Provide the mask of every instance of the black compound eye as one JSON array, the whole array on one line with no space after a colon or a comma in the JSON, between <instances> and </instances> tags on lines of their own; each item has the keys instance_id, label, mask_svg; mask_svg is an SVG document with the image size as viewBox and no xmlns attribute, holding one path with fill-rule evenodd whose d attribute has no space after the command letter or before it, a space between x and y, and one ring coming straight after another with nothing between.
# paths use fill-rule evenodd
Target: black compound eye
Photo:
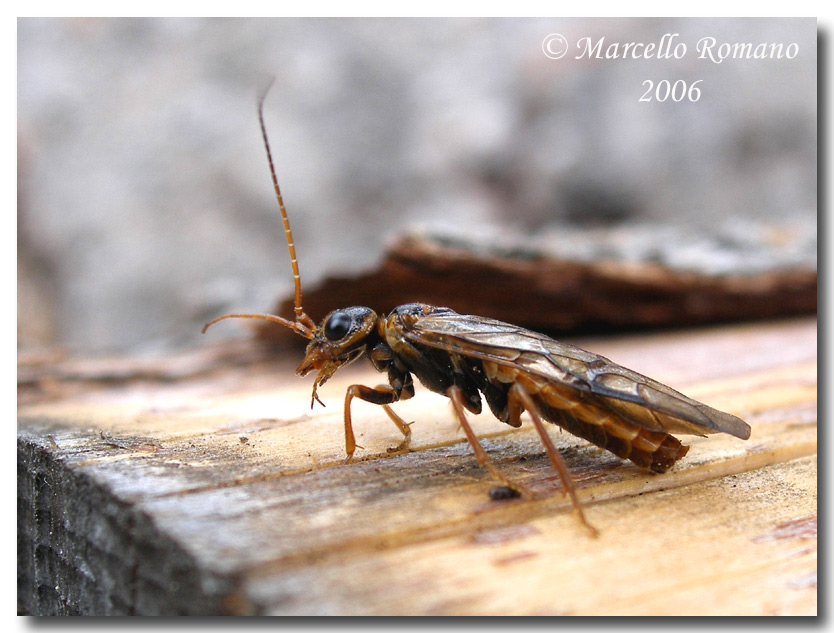
<instances>
[{"instance_id":1,"label":"black compound eye","mask_svg":"<svg viewBox=\"0 0 834 633\"><path fill-rule=\"evenodd\" d=\"M350 330L352 323L351 317L345 312L341 311L337 311L331 315L324 327L324 334L327 339L332 341L336 341L345 337Z\"/></svg>"}]
</instances>

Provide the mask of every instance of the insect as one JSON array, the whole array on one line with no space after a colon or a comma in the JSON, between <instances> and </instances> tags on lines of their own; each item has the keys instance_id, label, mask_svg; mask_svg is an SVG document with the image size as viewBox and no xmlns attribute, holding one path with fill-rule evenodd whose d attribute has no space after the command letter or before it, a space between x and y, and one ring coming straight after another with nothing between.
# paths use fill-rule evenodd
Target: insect
<instances>
[{"instance_id":1,"label":"insect","mask_svg":"<svg viewBox=\"0 0 834 633\"><path fill-rule=\"evenodd\" d=\"M401 305L385 316L369 308L356 306L334 310L318 325L303 311L299 267L288 218L277 179L264 122L263 105L268 87L258 99L258 116L272 180L284 228L294 279L294 320L268 314L225 314L206 323L203 332L219 321L232 318L258 319L279 323L309 340L303 360L295 372L301 376L317 371L312 390L311 406L320 401L316 391L339 369L365 356L377 371L387 374L388 384L375 387L355 384L348 387L344 401L345 463L350 462L356 449L350 406L355 398L382 406L404 438L391 452L408 451L411 428L389 405L414 396L414 376L428 389L449 397L455 415L478 461L506 488L533 497L524 485L510 481L496 468L467 421L466 412L481 413L483 399L497 419L516 428L521 425L521 413L527 411L551 461L581 521L596 535L596 529L587 521L568 470L546 430L545 422L555 423L567 431L653 472L664 473L689 451L672 433L700 435L722 432L747 440L751 429L742 419L702 404L654 380L616 364L606 358L515 325L483 317L459 314L448 308L416 303ZM497 498L507 498L513 495L503 488Z\"/></svg>"}]
</instances>

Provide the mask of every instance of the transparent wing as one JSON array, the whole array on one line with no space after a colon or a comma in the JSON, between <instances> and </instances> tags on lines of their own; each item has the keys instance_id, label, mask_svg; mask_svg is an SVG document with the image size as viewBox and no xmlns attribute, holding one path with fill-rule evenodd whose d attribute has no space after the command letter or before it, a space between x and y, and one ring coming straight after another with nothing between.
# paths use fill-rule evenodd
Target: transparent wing
<instances>
[{"instance_id":1,"label":"transparent wing","mask_svg":"<svg viewBox=\"0 0 834 633\"><path fill-rule=\"evenodd\" d=\"M621 366L604 357L511 324L483 317L457 314L451 311L440 312L403 321L403 336L415 343L454 352L463 356L488 360L529 373L577 390L577 398L598 403L640 427L655 431L700 435L723 432L745 440L750 436L750 428L742 419L703 404L657 381Z\"/></svg>"}]
</instances>

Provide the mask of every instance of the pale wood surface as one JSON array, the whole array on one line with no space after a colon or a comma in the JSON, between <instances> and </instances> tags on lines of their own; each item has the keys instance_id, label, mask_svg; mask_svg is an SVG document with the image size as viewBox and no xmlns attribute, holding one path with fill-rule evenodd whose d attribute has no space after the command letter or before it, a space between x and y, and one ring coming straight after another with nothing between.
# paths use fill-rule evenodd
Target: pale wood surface
<instances>
[{"instance_id":1,"label":"pale wood surface","mask_svg":"<svg viewBox=\"0 0 834 633\"><path fill-rule=\"evenodd\" d=\"M20 565L19 601L32 611L107 613L480 614L816 614L816 321L798 320L582 341L586 347L750 422L754 432L746 442L725 435L684 439L691 452L666 475L649 474L553 427L552 434L577 482L590 521L602 532L592 539L559 493L538 500L488 501L491 478L476 462L452 418L448 401L419 387L416 398L395 407L406 420L415 420L411 454L389 455L386 449L399 443L399 433L380 408L359 402L354 409L359 461L343 467L342 399L347 384L379 384L385 377L359 365L340 371L318 392L328 407L310 410L311 380L292 375L301 356L213 370L202 368L161 379L150 371L103 388L88 374L85 389L19 406ZM514 431L486 413L470 419L483 444L506 474L545 494L559 484L530 425Z\"/></svg>"}]
</instances>

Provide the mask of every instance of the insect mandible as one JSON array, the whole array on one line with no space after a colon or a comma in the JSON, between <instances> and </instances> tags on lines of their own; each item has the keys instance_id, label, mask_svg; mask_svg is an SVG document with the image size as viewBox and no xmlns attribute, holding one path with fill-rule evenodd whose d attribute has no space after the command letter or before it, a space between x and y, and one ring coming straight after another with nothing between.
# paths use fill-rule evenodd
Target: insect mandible
<instances>
[{"instance_id":1,"label":"insect mandible","mask_svg":"<svg viewBox=\"0 0 834 633\"><path fill-rule=\"evenodd\" d=\"M662 474L689 451L672 433L699 435L722 432L747 440L751 428L740 418L717 410L688 397L663 384L621 366L601 356L514 325L479 316L459 314L448 308L415 303L398 306L388 316L357 306L334 310L318 325L303 311L299 268L287 214L276 175L263 117L263 105L269 86L258 99L259 122L288 246L294 281L294 320L268 314L225 314L206 323L203 332L219 321L232 318L259 319L282 324L309 340L303 360L295 372L302 377L315 370L311 406L318 400L317 389L340 368L365 355L376 370L387 374L388 384L375 387L355 384L348 387L344 401L345 463L350 462L357 447L351 421L351 404L354 398L381 405L403 436L402 442L388 452L408 451L411 428L389 405L414 396L414 376L426 387L449 398L456 417L479 462L503 485L532 497L527 487L507 479L495 466L467 422L466 412L481 413L483 397L497 419L516 428L521 425L521 413L527 411L565 490L584 525L596 535L596 530L586 519L569 472L543 423L552 423L639 466Z\"/></svg>"}]
</instances>

